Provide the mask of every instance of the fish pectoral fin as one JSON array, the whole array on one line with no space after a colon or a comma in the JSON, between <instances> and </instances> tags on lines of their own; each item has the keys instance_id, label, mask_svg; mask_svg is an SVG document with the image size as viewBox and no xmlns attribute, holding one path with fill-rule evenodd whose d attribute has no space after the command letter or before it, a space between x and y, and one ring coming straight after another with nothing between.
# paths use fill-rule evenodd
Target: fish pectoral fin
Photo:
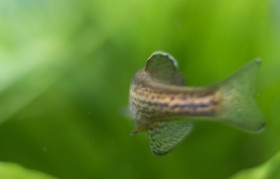
<instances>
[{"instance_id":1,"label":"fish pectoral fin","mask_svg":"<svg viewBox=\"0 0 280 179\"><path fill-rule=\"evenodd\" d=\"M164 121L156 122L148 131L149 136L150 140L150 145L152 152L156 155L163 155L168 153L169 152L178 144L189 134L193 127L193 125L191 122L182 120L179 120L175 121Z\"/></svg>"},{"instance_id":2,"label":"fish pectoral fin","mask_svg":"<svg viewBox=\"0 0 280 179\"><path fill-rule=\"evenodd\" d=\"M184 78L178 72L178 67L176 59L169 54L164 52L158 51L156 51L151 55L147 61L145 69L145 73L146 71L154 81L165 83L165 84L182 85L184 84Z\"/></svg>"}]
</instances>

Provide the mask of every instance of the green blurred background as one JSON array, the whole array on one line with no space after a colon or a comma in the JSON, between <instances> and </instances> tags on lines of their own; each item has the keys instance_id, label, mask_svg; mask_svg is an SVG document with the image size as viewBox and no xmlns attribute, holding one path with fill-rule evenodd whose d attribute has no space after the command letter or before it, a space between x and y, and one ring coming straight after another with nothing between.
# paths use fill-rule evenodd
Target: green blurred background
<instances>
[{"instance_id":1,"label":"green blurred background","mask_svg":"<svg viewBox=\"0 0 280 179\"><path fill-rule=\"evenodd\" d=\"M203 0L99 0L2 0L0 4L0 153L1 167L9 167L13 163L26 168L39 171L60 178L133 178L137 179L148 178L188 178L192 179L209 178L227 178L242 170L260 165L268 160L280 150L280 94L280 53L279 49L280 33L280 2L275 0L236 0L232 1L216 0L207 1ZM197 122L194 131L169 154L161 157L155 156L150 151L148 138L145 133L129 136L134 127L133 121L122 115L120 111L128 105L128 93L130 82L135 72L144 66L147 58L156 50L161 50L172 54L178 61L181 70L187 79L188 85L197 86L207 85L221 80L229 76L251 59L261 57L263 61L259 74L257 101L267 123L266 129L261 134L249 134L219 123ZM12 168L8 170L0 170L0 177L5 178L3 173L18 173Z\"/></svg>"}]
</instances>

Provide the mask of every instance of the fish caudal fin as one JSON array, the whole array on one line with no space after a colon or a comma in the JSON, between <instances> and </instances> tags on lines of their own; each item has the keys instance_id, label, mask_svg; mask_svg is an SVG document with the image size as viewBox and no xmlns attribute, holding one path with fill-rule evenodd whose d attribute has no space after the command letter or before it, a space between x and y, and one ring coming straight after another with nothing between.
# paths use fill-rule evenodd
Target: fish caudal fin
<instances>
[{"instance_id":1,"label":"fish caudal fin","mask_svg":"<svg viewBox=\"0 0 280 179\"><path fill-rule=\"evenodd\" d=\"M164 121L156 122L148 131L148 132L150 139L150 144L152 152L156 155L163 155L169 152L187 136L190 132L193 126L193 124L187 121L181 120L175 120L173 121Z\"/></svg>"},{"instance_id":2,"label":"fish caudal fin","mask_svg":"<svg viewBox=\"0 0 280 179\"><path fill-rule=\"evenodd\" d=\"M261 59L257 59L248 63L232 76L220 84L220 91L223 97L222 102L222 108L218 116L220 120L237 127L243 130L250 132L259 132L265 127L265 123L262 114L258 108L255 100L254 99L256 87L256 78L258 69L261 63Z\"/></svg>"}]
</instances>

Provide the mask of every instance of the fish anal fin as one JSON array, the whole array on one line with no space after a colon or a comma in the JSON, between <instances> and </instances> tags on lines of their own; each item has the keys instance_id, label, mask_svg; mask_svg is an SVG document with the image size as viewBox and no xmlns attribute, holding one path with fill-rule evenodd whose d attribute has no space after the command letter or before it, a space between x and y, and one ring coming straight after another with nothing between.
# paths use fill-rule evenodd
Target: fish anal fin
<instances>
[{"instance_id":1,"label":"fish anal fin","mask_svg":"<svg viewBox=\"0 0 280 179\"><path fill-rule=\"evenodd\" d=\"M150 145L152 152L156 155L163 155L168 153L188 135L192 129L193 125L191 122L182 120L178 120L174 121L164 121L156 122L148 131L149 136L150 140Z\"/></svg>"}]
</instances>

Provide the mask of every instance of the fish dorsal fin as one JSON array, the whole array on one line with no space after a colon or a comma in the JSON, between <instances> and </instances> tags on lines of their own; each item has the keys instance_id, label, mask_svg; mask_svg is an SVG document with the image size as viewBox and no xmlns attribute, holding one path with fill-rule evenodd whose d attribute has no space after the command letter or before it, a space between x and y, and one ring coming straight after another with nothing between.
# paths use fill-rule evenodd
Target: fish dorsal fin
<instances>
[{"instance_id":1,"label":"fish dorsal fin","mask_svg":"<svg viewBox=\"0 0 280 179\"><path fill-rule=\"evenodd\" d=\"M153 81L164 83L166 84L181 85L184 83L184 78L179 74L178 73L178 67L176 59L169 54L164 52L158 51L156 51L151 55L147 61L145 69L145 72L149 74Z\"/></svg>"},{"instance_id":2,"label":"fish dorsal fin","mask_svg":"<svg viewBox=\"0 0 280 179\"><path fill-rule=\"evenodd\" d=\"M181 120L177 120L175 121L161 121L154 124L153 127L148 130L148 132L150 139L150 144L152 152L156 155L163 155L168 153L187 136L190 132L193 126L192 122Z\"/></svg>"}]
</instances>

